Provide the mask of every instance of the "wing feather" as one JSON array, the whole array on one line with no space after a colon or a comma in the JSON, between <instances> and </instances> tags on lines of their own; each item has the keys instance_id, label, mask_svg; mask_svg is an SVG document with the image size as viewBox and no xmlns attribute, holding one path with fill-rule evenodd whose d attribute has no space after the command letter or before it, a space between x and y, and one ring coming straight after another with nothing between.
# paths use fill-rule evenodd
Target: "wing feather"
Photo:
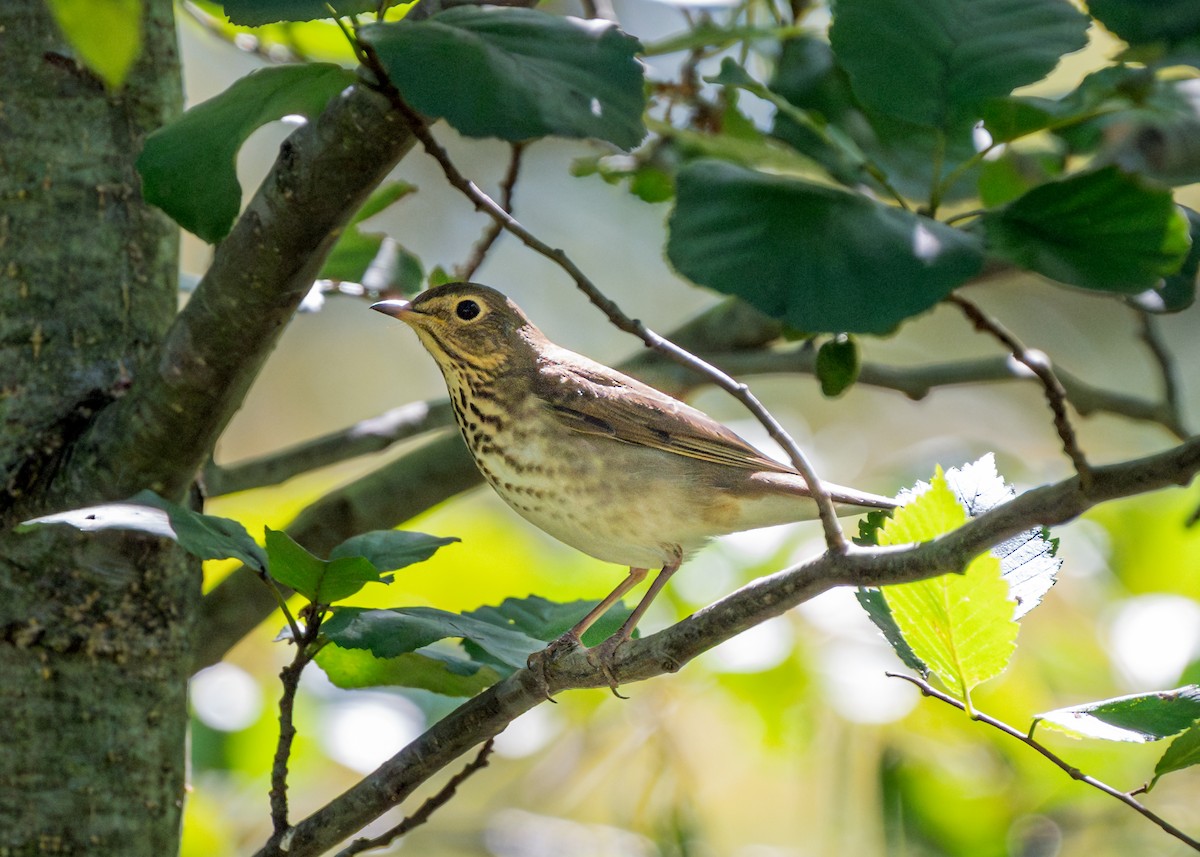
<instances>
[{"instance_id":1,"label":"wing feather","mask_svg":"<svg viewBox=\"0 0 1200 857\"><path fill-rule=\"evenodd\" d=\"M539 365L536 392L560 423L571 430L714 463L756 471L795 473L792 468L767 457L729 429L701 412L633 378L564 349L556 349Z\"/></svg>"}]
</instances>

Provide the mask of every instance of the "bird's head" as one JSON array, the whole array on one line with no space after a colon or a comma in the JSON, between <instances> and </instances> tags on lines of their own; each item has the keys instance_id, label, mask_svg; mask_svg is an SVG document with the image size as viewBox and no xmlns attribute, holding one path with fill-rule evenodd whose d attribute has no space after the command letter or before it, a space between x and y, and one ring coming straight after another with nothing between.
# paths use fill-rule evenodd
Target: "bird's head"
<instances>
[{"instance_id":1,"label":"bird's head","mask_svg":"<svg viewBox=\"0 0 1200 857\"><path fill-rule=\"evenodd\" d=\"M536 344L543 336L517 306L503 294L489 287L468 283L448 283L425 291L411 301L389 300L373 304L371 308L400 320L412 327L444 372L493 375L517 365L532 365L536 359Z\"/></svg>"}]
</instances>

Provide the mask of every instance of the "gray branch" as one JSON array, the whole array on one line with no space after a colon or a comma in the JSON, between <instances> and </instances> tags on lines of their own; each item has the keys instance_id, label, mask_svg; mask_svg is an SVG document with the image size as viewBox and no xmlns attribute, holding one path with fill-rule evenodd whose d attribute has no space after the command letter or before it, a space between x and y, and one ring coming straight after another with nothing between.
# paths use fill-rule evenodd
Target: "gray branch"
<instances>
[{"instance_id":1,"label":"gray branch","mask_svg":"<svg viewBox=\"0 0 1200 857\"><path fill-rule=\"evenodd\" d=\"M882 586L924 579L945 573L961 572L976 555L1030 528L1066 523L1099 503L1189 483L1200 468L1200 438L1193 438L1161 454L1094 469L1090 490L1085 494L1076 478L1030 490L933 541L920 544L869 549L854 548L842 555L828 552L812 560L755 581L667 629L629 643L617 652L613 672L620 683L627 684L678 671L693 658L735 635L836 586ZM543 686L529 670L521 670L475 697L438 722L365 779L299 823L289 832L287 857L314 857L329 849L411 795L415 789L467 751L502 732L514 718L546 700L546 694L570 689L608 687L608 680L579 649L547 666ZM263 849L258 857L282 857L283 851Z\"/></svg>"},{"instance_id":2,"label":"gray branch","mask_svg":"<svg viewBox=\"0 0 1200 857\"><path fill-rule=\"evenodd\" d=\"M210 497L276 484L305 472L384 449L394 443L453 425L448 400L441 399L409 404L307 442L243 463L226 466L211 464L205 470L205 493ZM769 343L779 329L777 323L740 304L716 306L670 337L677 342L697 337L687 333L693 324L700 331L711 331L719 326L725 341L709 342L706 348L691 349L703 360L738 378L784 374L815 375L815 351L809 348L771 349ZM863 363L857 384L898 392L913 400L922 400L938 388L1010 381L1031 381L1031 374L1007 356L903 367L871 362ZM1057 376L1076 411L1083 417L1102 412L1159 425L1180 439L1187 436L1176 409L1167 401L1158 402L1114 392L1088 383L1058 367ZM707 379L657 353L647 351L622 364L622 369L673 396L684 397L709 383ZM739 350L719 350L736 347L738 339L758 343Z\"/></svg>"},{"instance_id":3,"label":"gray branch","mask_svg":"<svg viewBox=\"0 0 1200 857\"><path fill-rule=\"evenodd\" d=\"M181 497L193 480L304 296L342 228L374 188L411 147L413 141L402 120L379 95L354 85L335 98L321 115L298 130L283 142L277 161L229 235L217 246L211 266L167 333L156 361L135 379L126 395L99 416L75 448L66 480L92 483L96 496L125 497L147 486L168 497Z\"/></svg>"}]
</instances>

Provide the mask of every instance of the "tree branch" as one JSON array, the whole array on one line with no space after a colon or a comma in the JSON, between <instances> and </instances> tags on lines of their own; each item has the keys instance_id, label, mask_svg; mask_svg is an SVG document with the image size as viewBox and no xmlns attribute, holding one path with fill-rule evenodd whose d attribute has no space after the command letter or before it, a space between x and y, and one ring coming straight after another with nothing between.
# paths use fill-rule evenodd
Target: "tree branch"
<instances>
[{"instance_id":1,"label":"tree branch","mask_svg":"<svg viewBox=\"0 0 1200 857\"><path fill-rule=\"evenodd\" d=\"M503 230L501 222L494 219L487 226L478 242L474 246L468 259L461 265L454 269L454 277L461 281L470 281L484 260L487 254ZM511 214L516 183L520 172L524 150L528 144L524 142L511 143L511 154L508 168L500 185L501 195L499 204L504 211Z\"/></svg>"},{"instance_id":2,"label":"tree branch","mask_svg":"<svg viewBox=\"0 0 1200 857\"><path fill-rule=\"evenodd\" d=\"M1174 357L1163 340L1155 317L1146 310L1137 309L1140 326L1140 335L1155 362L1162 380L1165 409L1171 416L1173 424L1180 427L1180 432L1183 432L1178 372Z\"/></svg>"},{"instance_id":3,"label":"tree branch","mask_svg":"<svg viewBox=\"0 0 1200 857\"><path fill-rule=\"evenodd\" d=\"M405 835L416 827L427 822L434 812L453 798L460 786L471 776L488 765L494 742L489 738L483 745L474 759L455 775L434 795L423 802L416 812L394 827L375 837L357 839L339 853L335 857L351 857L369 849L385 847L401 836Z\"/></svg>"},{"instance_id":4,"label":"tree branch","mask_svg":"<svg viewBox=\"0 0 1200 857\"><path fill-rule=\"evenodd\" d=\"M429 402L414 402L388 411L378 416L358 422L352 426L241 464L221 466L211 462L204 469L205 496L212 497L280 483L300 474L343 461L386 449L396 443L433 430L452 427L453 413L447 399Z\"/></svg>"},{"instance_id":5,"label":"tree branch","mask_svg":"<svg viewBox=\"0 0 1200 857\"><path fill-rule=\"evenodd\" d=\"M1065 452L1072 462L1085 491L1090 487L1092 479L1091 468L1079 444L1066 410L1067 395L1048 358L1043 352L1029 350L1015 336L996 320L987 315L979 306L957 294L951 294L945 300L958 307L979 331L990 334L1004 345L1015 359L1027 367L1042 383L1047 401L1053 414L1054 423Z\"/></svg>"},{"instance_id":6,"label":"tree branch","mask_svg":"<svg viewBox=\"0 0 1200 857\"><path fill-rule=\"evenodd\" d=\"M385 449L396 442L453 426L448 400L440 399L426 402L414 402L340 430L262 457L226 467L210 462L205 468L205 494L211 497L277 484L303 473ZM1030 373L1008 356L906 367L870 362L862 363L856 384L899 392L913 400L922 400L937 388L1006 381L1030 381ZM1166 402L1155 402L1095 387L1060 368L1055 371L1069 402L1082 417L1102 412L1159 425L1181 440L1185 438L1182 427ZM763 345L735 351L719 351L697 346L691 349L702 359L733 376L746 378L771 375L794 374L815 376L815 351L800 348L776 349ZM705 378L655 352L645 352L621 364L622 370L675 397L685 398L709 383ZM753 311L747 308L744 331L749 333L757 322L749 317ZM721 305L698 318L697 322L720 309L722 319L730 315ZM681 330L670 338L679 343L685 333ZM763 334L776 323L764 320Z\"/></svg>"},{"instance_id":7,"label":"tree branch","mask_svg":"<svg viewBox=\"0 0 1200 857\"><path fill-rule=\"evenodd\" d=\"M76 446L67 478L92 484L94 496L121 498L148 487L167 497L181 496L210 452L303 297L346 222L414 142L403 121L376 92L354 85L335 98L320 116L299 129L282 144L277 161L229 235L217 246L211 267L169 329L152 369L137 376L125 397L104 411Z\"/></svg>"},{"instance_id":8,"label":"tree branch","mask_svg":"<svg viewBox=\"0 0 1200 857\"><path fill-rule=\"evenodd\" d=\"M679 670L694 657L743 631L784 612L834 586L881 586L918 580L964 569L973 557L1015 535L1035 527L1057 525L1073 519L1099 503L1190 482L1200 468L1200 438L1194 438L1160 454L1093 469L1091 490L1083 492L1078 477L1027 491L932 542L873 549L850 548L844 555L828 552L807 562L757 580L667 629L624 645L615 655L611 671L623 685ZM549 664L541 677L522 669L467 702L437 723L368 777L292 828L288 857L316 857L409 796L423 782L471 748L500 733L514 718L545 700L547 687L551 693L577 688L609 687L609 678L589 662L585 651L577 650ZM283 857L279 852L265 847L259 857Z\"/></svg>"},{"instance_id":9,"label":"tree branch","mask_svg":"<svg viewBox=\"0 0 1200 857\"><path fill-rule=\"evenodd\" d=\"M1007 724L981 712L972 711L971 718L994 728L1032 748L1074 779L1089 785L1120 801L1148 819L1163 830L1196 850L1200 851L1200 841L1189 836L1159 816L1131 795L1107 784L1071 765L1029 734L1022 732ZM962 711L968 710L961 701L937 690L924 680L907 674L888 672L888 676L905 680L917 686L924 696L934 698Z\"/></svg>"}]
</instances>

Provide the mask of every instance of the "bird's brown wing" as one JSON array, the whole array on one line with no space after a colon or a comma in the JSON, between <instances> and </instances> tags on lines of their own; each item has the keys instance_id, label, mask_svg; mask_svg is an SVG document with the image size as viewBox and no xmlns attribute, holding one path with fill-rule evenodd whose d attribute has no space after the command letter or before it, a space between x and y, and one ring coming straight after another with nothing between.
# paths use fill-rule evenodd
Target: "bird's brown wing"
<instances>
[{"instance_id":1,"label":"bird's brown wing","mask_svg":"<svg viewBox=\"0 0 1200 857\"><path fill-rule=\"evenodd\" d=\"M541 363L535 384L535 392L561 424L572 430L715 463L759 471L794 473L792 468L767 457L726 427L699 411L635 379L572 352L556 350L553 359Z\"/></svg>"}]
</instances>

